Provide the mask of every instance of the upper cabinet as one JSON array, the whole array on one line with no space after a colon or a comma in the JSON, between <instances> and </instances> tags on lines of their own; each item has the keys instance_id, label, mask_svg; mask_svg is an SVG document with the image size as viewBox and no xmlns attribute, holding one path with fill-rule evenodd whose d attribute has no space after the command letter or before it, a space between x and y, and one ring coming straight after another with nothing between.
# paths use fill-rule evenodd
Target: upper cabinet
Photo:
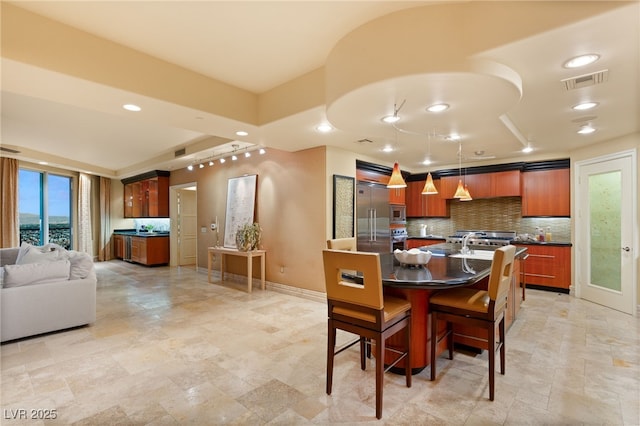
<instances>
[{"instance_id":1,"label":"upper cabinet","mask_svg":"<svg viewBox=\"0 0 640 426\"><path fill-rule=\"evenodd\" d=\"M426 180L416 181L407 182L406 195L406 207L407 217L450 217L449 208L445 198L440 197L438 194L428 195L423 195L422 193ZM442 189L440 179L434 179L434 184L440 193Z\"/></svg>"},{"instance_id":2,"label":"upper cabinet","mask_svg":"<svg viewBox=\"0 0 640 426\"><path fill-rule=\"evenodd\" d=\"M517 196L521 195L520 170L511 170L505 171L477 174L472 174L460 176L446 176L441 178L441 187L440 196L445 199L452 199L460 179L466 184L473 199L492 198L496 197Z\"/></svg>"},{"instance_id":3,"label":"upper cabinet","mask_svg":"<svg viewBox=\"0 0 640 426\"><path fill-rule=\"evenodd\" d=\"M391 188L393 189L389 189L389 203L392 204L396 204L405 205L406 199L406 192L405 188Z\"/></svg>"},{"instance_id":4,"label":"upper cabinet","mask_svg":"<svg viewBox=\"0 0 640 426\"><path fill-rule=\"evenodd\" d=\"M169 217L169 172L161 171L155 171L146 174L122 180L124 187L124 218L164 218Z\"/></svg>"},{"instance_id":5,"label":"upper cabinet","mask_svg":"<svg viewBox=\"0 0 640 426\"><path fill-rule=\"evenodd\" d=\"M521 181L522 189L522 216L543 216L570 217L570 169L566 168L557 169L523 172Z\"/></svg>"}]
</instances>

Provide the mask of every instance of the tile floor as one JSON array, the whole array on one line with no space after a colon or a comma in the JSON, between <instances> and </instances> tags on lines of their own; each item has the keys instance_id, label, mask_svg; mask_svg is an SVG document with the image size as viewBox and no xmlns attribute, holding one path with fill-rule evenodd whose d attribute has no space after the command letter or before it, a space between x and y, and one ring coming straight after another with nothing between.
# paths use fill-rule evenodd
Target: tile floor
<instances>
[{"instance_id":1,"label":"tile floor","mask_svg":"<svg viewBox=\"0 0 640 426\"><path fill-rule=\"evenodd\" d=\"M206 424L264 425L345 424L382 423L388 424L515 425L533 424L640 425L640 320L567 295L531 290L518 318L507 335L507 375L497 377L495 402L489 402L486 353L477 357L457 352L453 361L438 358L439 380L430 383L426 370L414 376L412 389L404 387L404 377L388 373L385 377L383 420L375 420L375 391L373 369L361 372L355 347L337 357L332 396L325 395L326 304L269 290L246 294L244 281L208 285L206 274L189 268L146 268L117 261L96 264L99 279L97 321L94 325L1 345L1 424L6 425L31 424L123 425ZM41 421L14 419L35 414L30 410L55 410L56 420Z\"/></svg>"}]
</instances>

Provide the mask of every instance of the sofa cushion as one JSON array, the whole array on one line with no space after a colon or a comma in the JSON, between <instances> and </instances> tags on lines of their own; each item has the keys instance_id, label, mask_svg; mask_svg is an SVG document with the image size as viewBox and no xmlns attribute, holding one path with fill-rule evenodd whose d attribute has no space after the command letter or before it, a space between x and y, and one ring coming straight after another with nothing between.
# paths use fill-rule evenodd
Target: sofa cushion
<instances>
[{"instance_id":1,"label":"sofa cushion","mask_svg":"<svg viewBox=\"0 0 640 426\"><path fill-rule=\"evenodd\" d=\"M56 261L46 261L43 263L29 263L4 266L4 279L3 288L15 287L32 284L39 284L60 281L69 279L70 269L70 260L58 260Z\"/></svg>"},{"instance_id":2,"label":"sofa cushion","mask_svg":"<svg viewBox=\"0 0 640 426\"><path fill-rule=\"evenodd\" d=\"M67 258L70 262L70 273L69 280L82 279L87 278L91 272L94 268L93 262L91 258L87 253L75 251L67 251L66 254L62 253L60 254L61 258Z\"/></svg>"},{"instance_id":3,"label":"sofa cushion","mask_svg":"<svg viewBox=\"0 0 640 426\"><path fill-rule=\"evenodd\" d=\"M16 260L16 264L39 263L48 262L52 261L59 260L59 252L50 250L45 247L34 246L28 243L24 242L20 245L20 250Z\"/></svg>"}]
</instances>

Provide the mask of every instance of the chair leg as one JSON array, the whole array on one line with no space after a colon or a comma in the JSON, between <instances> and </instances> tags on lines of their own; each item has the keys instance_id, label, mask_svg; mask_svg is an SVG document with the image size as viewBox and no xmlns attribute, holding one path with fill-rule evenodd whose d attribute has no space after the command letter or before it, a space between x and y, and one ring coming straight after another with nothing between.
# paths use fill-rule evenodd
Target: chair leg
<instances>
[{"instance_id":1,"label":"chair leg","mask_svg":"<svg viewBox=\"0 0 640 426\"><path fill-rule=\"evenodd\" d=\"M370 346L366 344L368 340L361 336L360 339L360 352L361 366L361 370L365 370L366 368L366 357L367 353L370 353Z\"/></svg>"},{"instance_id":2,"label":"chair leg","mask_svg":"<svg viewBox=\"0 0 640 426\"><path fill-rule=\"evenodd\" d=\"M327 359L326 385L326 393L330 396L332 389L332 380L333 368L335 352L336 330L333 326L332 322L333 321L329 320L328 331Z\"/></svg>"},{"instance_id":3,"label":"chair leg","mask_svg":"<svg viewBox=\"0 0 640 426\"><path fill-rule=\"evenodd\" d=\"M494 400L495 380L495 353L496 349L495 334L495 323L493 323L488 331L488 341L489 375L489 384L490 400L493 401Z\"/></svg>"},{"instance_id":4,"label":"chair leg","mask_svg":"<svg viewBox=\"0 0 640 426\"><path fill-rule=\"evenodd\" d=\"M382 414L383 386L384 374L384 362L385 344L385 340L380 333L376 338L376 348L375 352L376 362L375 360L376 368L376 418L381 420Z\"/></svg>"},{"instance_id":5,"label":"chair leg","mask_svg":"<svg viewBox=\"0 0 640 426\"><path fill-rule=\"evenodd\" d=\"M505 346L505 321L504 316L499 323L499 328L500 350L500 356L501 374L504 375L506 370L506 366L505 359L506 359L505 352L506 351Z\"/></svg>"},{"instance_id":6,"label":"chair leg","mask_svg":"<svg viewBox=\"0 0 640 426\"><path fill-rule=\"evenodd\" d=\"M405 349L407 352L405 359L405 366L406 386L411 388L412 383L411 360L411 347L410 343L411 339L411 320L409 317L405 332Z\"/></svg>"},{"instance_id":7,"label":"chair leg","mask_svg":"<svg viewBox=\"0 0 640 426\"><path fill-rule=\"evenodd\" d=\"M437 338L438 340L437 331L437 312L431 312L431 352L430 357L431 371L431 375L430 380L433 381L436 379L436 356Z\"/></svg>"},{"instance_id":8,"label":"chair leg","mask_svg":"<svg viewBox=\"0 0 640 426\"><path fill-rule=\"evenodd\" d=\"M453 325L454 324L448 321L447 320L446 330L447 336L446 334L449 356L449 360L453 360L454 338Z\"/></svg>"}]
</instances>

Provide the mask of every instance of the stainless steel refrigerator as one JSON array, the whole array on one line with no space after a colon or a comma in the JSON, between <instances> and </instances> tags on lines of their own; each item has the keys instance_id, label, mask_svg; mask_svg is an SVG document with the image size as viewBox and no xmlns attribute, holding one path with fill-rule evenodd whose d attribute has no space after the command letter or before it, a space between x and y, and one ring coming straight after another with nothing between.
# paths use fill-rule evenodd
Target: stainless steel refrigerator
<instances>
[{"instance_id":1,"label":"stainless steel refrigerator","mask_svg":"<svg viewBox=\"0 0 640 426\"><path fill-rule=\"evenodd\" d=\"M390 212L389 201L389 191L385 186L369 183L359 182L357 185L357 194L356 198L357 208L357 251L385 253L391 252Z\"/></svg>"}]
</instances>

